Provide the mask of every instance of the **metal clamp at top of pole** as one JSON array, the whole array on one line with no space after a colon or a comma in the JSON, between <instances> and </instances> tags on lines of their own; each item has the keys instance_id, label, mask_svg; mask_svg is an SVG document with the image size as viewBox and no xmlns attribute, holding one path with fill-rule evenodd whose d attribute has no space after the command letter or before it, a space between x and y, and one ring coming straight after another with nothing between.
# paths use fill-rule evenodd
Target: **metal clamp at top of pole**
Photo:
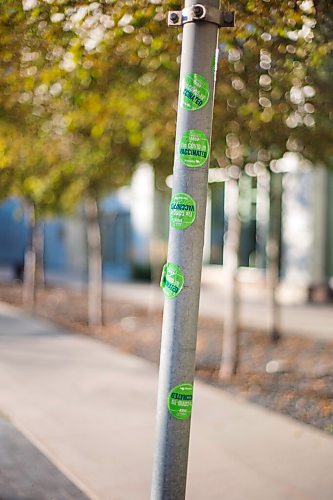
<instances>
[{"instance_id":1,"label":"metal clamp at top of pole","mask_svg":"<svg viewBox=\"0 0 333 500\"><path fill-rule=\"evenodd\" d=\"M185 24L193 22L201 22L203 21L212 23L217 25L220 27L235 27L235 12L231 11L223 11L217 8L208 5L200 4L196 4L179 11L172 11L168 12L168 25L173 27L182 26Z\"/></svg>"}]
</instances>

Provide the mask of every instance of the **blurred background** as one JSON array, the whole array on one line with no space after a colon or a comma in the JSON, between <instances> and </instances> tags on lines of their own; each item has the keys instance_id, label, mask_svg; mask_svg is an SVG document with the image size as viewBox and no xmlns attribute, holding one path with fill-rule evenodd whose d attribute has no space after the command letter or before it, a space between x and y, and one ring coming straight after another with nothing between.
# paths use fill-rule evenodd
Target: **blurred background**
<instances>
[{"instance_id":1,"label":"blurred background","mask_svg":"<svg viewBox=\"0 0 333 500\"><path fill-rule=\"evenodd\" d=\"M182 2L157 0L143 1L9 0L0 4L0 299L52 319L63 326L98 338L129 352L158 363L161 322L162 294L158 287L167 249L182 30L167 28L167 10L182 8ZM206 223L198 345L197 374L208 382L314 426L329 434L333 433L333 189L333 102L332 81L333 15L329 0L264 1L236 0L227 4L237 13L236 29L221 29L216 59L217 75ZM228 363L222 354L228 352Z\"/></svg>"}]
</instances>

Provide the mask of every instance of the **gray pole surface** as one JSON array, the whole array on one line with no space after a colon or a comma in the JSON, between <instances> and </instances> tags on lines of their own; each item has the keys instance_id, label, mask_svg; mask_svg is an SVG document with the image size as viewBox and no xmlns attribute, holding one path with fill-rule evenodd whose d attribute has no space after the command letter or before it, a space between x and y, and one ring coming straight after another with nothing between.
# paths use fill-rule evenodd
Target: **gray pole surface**
<instances>
[{"instance_id":1,"label":"gray pole surface","mask_svg":"<svg viewBox=\"0 0 333 500\"><path fill-rule=\"evenodd\" d=\"M172 195L183 193L190 195L196 204L196 218L189 227L176 229L170 225L168 256L168 263L176 264L183 270L184 286L176 297L166 297L164 307L157 409L157 433L151 496L151 500L183 500L185 496L190 428L190 411L182 416L175 417L171 413L169 403L172 389L182 384L193 385L194 376L199 300L201 276L208 177L209 151L205 160L200 166L190 166L183 163L191 160L191 156L180 155L180 143L184 146L184 134L190 130L203 132L207 138L210 149L215 80L215 60L217 45L218 25L204 21L190 22L184 25L180 76L180 92L179 96ZM198 109L185 109L181 98L183 91L182 83L187 76L194 73L203 76L207 81L209 92L209 101ZM205 6L219 7L219 0L205 0ZM193 0L186 0L185 8L198 4ZM188 150L192 147L191 137ZM174 405L178 404L178 400L173 400Z\"/></svg>"}]
</instances>

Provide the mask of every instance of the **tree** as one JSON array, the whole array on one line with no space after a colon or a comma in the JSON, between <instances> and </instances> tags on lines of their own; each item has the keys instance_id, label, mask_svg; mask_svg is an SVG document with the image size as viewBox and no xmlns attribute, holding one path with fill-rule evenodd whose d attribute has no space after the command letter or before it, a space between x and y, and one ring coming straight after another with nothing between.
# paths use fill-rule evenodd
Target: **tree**
<instances>
[{"instance_id":1,"label":"tree","mask_svg":"<svg viewBox=\"0 0 333 500\"><path fill-rule=\"evenodd\" d=\"M49 139L58 136L62 148L65 143L67 158L52 165L53 177L48 166L46 178L54 180L55 184L48 182L43 187L45 162L38 163L35 152L28 159L21 148L25 161L20 160L22 175L6 176L11 191L24 196L29 202L30 221L35 221L34 209L46 202L50 210L52 201L40 197L41 193L54 200L53 206L56 211L60 200L51 192L57 189L65 207L75 202L85 193L89 224L89 233L97 234L97 199L111 189L127 183L134 166L140 157L139 146L142 150L142 158L154 158L158 156L158 141L142 132L141 108L150 95L143 87L151 80L143 61L142 54L138 53L138 34L131 35L134 23L139 30L144 24L144 17L136 8L126 9L126 2L119 2L112 9L112 16L104 10L111 7L102 3L92 3L84 7L78 2L54 2L54 6L44 2L23 2L25 14L17 1L2 7L0 14L7 37L2 48L5 53L3 73L12 75L6 80L5 93L10 100L2 102L6 113L6 120L18 116L15 125L23 118L25 129L37 124L37 136L41 133ZM95 306L90 308L94 323L99 322L95 296L101 296L101 271L89 274L94 277L90 295ZM152 55L160 52L160 42L153 40L146 27L141 35L152 48ZM89 251L91 268L97 270L97 250L94 245L94 251ZM25 274L34 276L34 252L28 251L31 272ZM150 5L146 18L151 25L151 15L156 7ZM16 34L25 32L25 37L17 38ZM88 242L97 241L95 237L88 237ZM125 55L129 55L129 60L124 64ZM135 95L137 105L131 95Z\"/></svg>"},{"instance_id":2,"label":"tree","mask_svg":"<svg viewBox=\"0 0 333 500\"><path fill-rule=\"evenodd\" d=\"M217 87L217 103L216 115L224 118L216 123L215 131L216 141L215 157L220 166L236 165L252 175L272 165L274 171L274 160L282 156L286 150L297 152L311 160L320 160L327 163L332 155L332 129L329 125L332 97L329 91L329 54L332 48L332 17L328 13L327 2L316 2L315 6L310 2L280 2L258 3L243 1L236 4L239 21L235 36L223 40L221 60L223 80ZM277 266L278 254L273 258L270 245L270 269ZM237 345L237 321L234 321L234 333L232 343ZM235 354L233 365L237 366L237 348L233 348ZM281 216L272 214L275 220ZM273 307L276 312L276 300ZM224 137L228 138L223 144Z\"/></svg>"},{"instance_id":3,"label":"tree","mask_svg":"<svg viewBox=\"0 0 333 500\"><path fill-rule=\"evenodd\" d=\"M223 326L223 343L222 350L223 356L220 369L221 378L228 378L237 372L239 361L239 330L238 309L239 301L237 275L239 260L239 250L240 232L241 226L238 212L239 208L239 190L238 179L231 178L226 182L227 202L226 208L227 224L227 230L224 248L223 261L224 259L224 270L226 278L226 296Z\"/></svg>"},{"instance_id":4,"label":"tree","mask_svg":"<svg viewBox=\"0 0 333 500\"><path fill-rule=\"evenodd\" d=\"M280 317L280 307L277 298L277 289L279 281L281 252L280 253L281 244L282 208L282 173L278 172L272 172L270 176L270 205L269 228L269 236L267 248L268 273L271 289L271 307L272 315L271 338L274 343L278 342L281 338Z\"/></svg>"},{"instance_id":5,"label":"tree","mask_svg":"<svg viewBox=\"0 0 333 500\"><path fill-rule=\"evenodd\" d=\"M54 185L48 184L49 192L55 190L53 210L59 202L62 207L71 208L83 193L99 197L108 190L127 182L136 163L141 159L150 161L158 172L171 172L178 66L174 54L179 52L178 30L168 30L165 21L167 10L182 7L181 1L159 3L140 0L134 2L107 0L82 3L77 0L25 0L21 2L10 0L0 6L1 43L0 118L4 127L9 123L28 138L36 134L57 143L62 152L59 164L51 168ZM236 30L222 31L219 63L224 77L217 84L216 115L213 154L217 166L238 165L241 169L266 167L287 149L324 161L332 154L332 132L329 124L330 82L328 76L332 18L326 1L286 1L254 2L250 0L239 0L233 3L238 18ZM3 185L12 178L1 171Z\"/></svg>"}]
</instances>

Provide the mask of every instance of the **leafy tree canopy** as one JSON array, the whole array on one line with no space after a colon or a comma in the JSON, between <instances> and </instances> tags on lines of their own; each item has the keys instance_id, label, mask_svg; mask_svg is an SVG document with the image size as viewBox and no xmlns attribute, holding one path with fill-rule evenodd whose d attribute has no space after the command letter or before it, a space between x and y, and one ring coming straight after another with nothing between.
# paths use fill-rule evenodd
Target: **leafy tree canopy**
<instances>
[{"instance_id":1,"label":"leafy tree canopy","mask_svg":"<svg viewBox=\"0 0 333 500\"><path fill-rule=\"evenodd\" d=\"M181 30L167 28L165 21L167 10L181 8L182 2L107 0L93 1L61 0L9 0L0 4L0 119L2 150L0 185L19 192L19 186L32 186L31 175L35 178L36 189L22 189L22 194L36 193L36 201L49 210L61 204L67 208L84 192L100 195L129 181L134 165L141 160L148 160L164 175L171 171L175 128ZM235 164L244 167L247 163L266 166L271 160L280 156L287 150L298 152L311 160L329 162L333 155L331 83L332 17L327 0L236 0L231 5L237 13L237 28L220 30L220 54L214 127L213 156L219 165Z\"/></svg>"}]
</instances>

